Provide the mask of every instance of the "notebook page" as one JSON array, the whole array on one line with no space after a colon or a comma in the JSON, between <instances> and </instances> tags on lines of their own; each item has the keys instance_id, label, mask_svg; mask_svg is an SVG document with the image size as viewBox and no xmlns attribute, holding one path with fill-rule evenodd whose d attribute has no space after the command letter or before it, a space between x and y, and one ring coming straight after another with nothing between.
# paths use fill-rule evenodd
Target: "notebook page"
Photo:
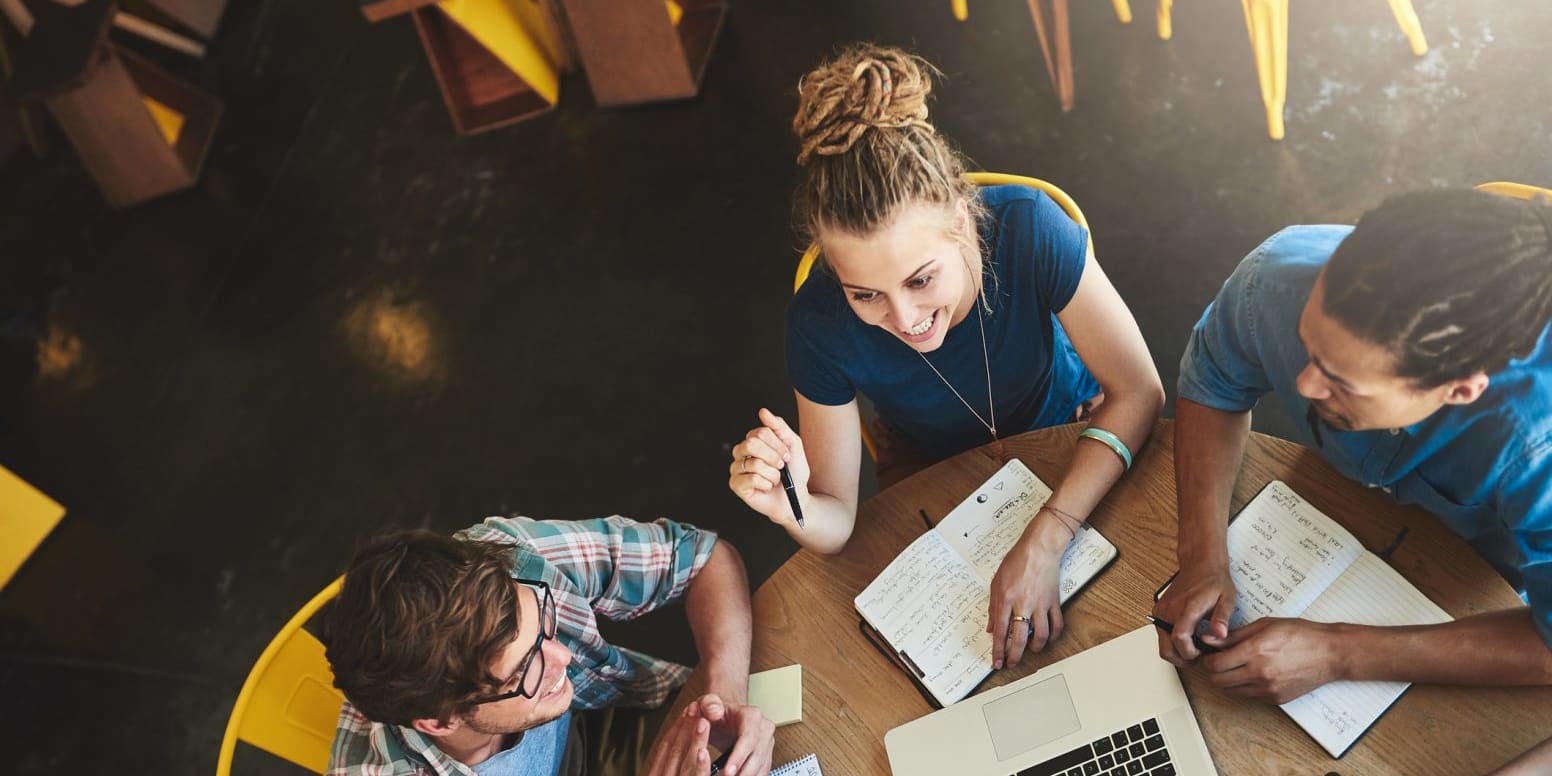
<instances>
[{"instance_id":1,"label":"notebook page","mask_svg":"<svg viewBox=\"0 0 1552 776\"><path fill-rule=\"evenodd\" d=\"M1273 480L1231 522L1226 537L1231 576L1237 590L1236 607L1228 627L1235 629L1266 616L1298 617L1364 550L1360 542L1342 527L1315 509L1283 482Z\"/></svg>"},{"instance_id":2,"label":"notebook page","mask_svg":"<svg viewBox=\"0 0 1552 776\"><path fill-rule=\"evenodd\" d=\"M811 754L781 766L770 772L770 776L823 776L816 754Z\"/></svg>"},{"instance_id":3,"label":"notebook page","mask_svg":"<svg viewBox=\"0 0 1552 776\"><path fill-rule=\"evenodd\" d=\"M1452 618L1403 577L1374 554L1365 552L1318 598L1304 611L1303 618L1323 622L1344 622L1369 625L1392 626L1446 622ZM1280 707L1334 757L1339 757L1383 714L1408 687L1408 682L1340 681L1325 685Z\"/></svg>"},{"instance_id":4,"label":"notebook page","mask_svg":"<svg viewBox=\"0 0 1552 776\"><path fill-rule=\"evenodd\" d=\"M936 531L929 531L906 548L854 601L856 609L886 640L920 669L922 682L945 707L960 699L991 671L991 636L984 631L989 596L987 582L981 579Z\"/></svg>"},{"instance_id":5,"label":"notebook page","mask_svg":"<svg viewBox=\"0 0 1552 776\"><path fill-rule=\"evenodd\" d=\"M979 575L989 584L1004 557L1051 494L1052 490L1020 461L1015 459L1008 462L950 512L935 529L974 567Z\"/></svg>"},{"instance_id":6,"label":"notebook page","mask_svg":"<svg viewBox=\"0 0 1552 776\"><path fill-rule=\"evenodd\" d=\"M1020 461L1016 459L1010 461L952 511L936 528L951 546L970 562L988 587L1002 560L1051 494L1052 490ZM1059 602L1065 604L1077 590L1115 557L1116 548L1099 533L1084 524L1067 548L1061 561Z\"/></svg>"}]
</instances>

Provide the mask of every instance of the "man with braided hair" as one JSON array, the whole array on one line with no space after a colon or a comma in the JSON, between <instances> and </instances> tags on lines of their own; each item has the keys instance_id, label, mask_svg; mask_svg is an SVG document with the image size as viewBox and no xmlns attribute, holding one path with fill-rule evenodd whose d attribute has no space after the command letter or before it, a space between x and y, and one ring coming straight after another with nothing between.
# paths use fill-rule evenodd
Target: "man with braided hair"
<instances>
[{"instance_id":1,"label":"man with braided hair","mask_svg":"<svg viewBox=\"0 0 1552 776\"><path fill-rule=\"evenodd\" d=\"M1157 617L1176 624L1172 635L1160 634L1160 655L1178 665L1198 662L1225 691L1283 703L1333 680L1384 680L1503 685L1552 683L1552 431L1552 202L1518 200L1470 190L1438 190L1395 196L1364 216L1356 226L1295 226L1275 234L1243 260L1194 329L1182 362L1175 432L1180 574L1155 607ZM1226 551L1227 513L1254 406L1266 394L1275 394L1285 411L1300 421L1300 442L1316 450L1343 475L1428 510L1474 546L1526 598L1526 607L1480 614L1439 625L1383 628L1267 617L1229 633L1236 598ZM1202 624L1202 641L1223 651L1204 656L1190 638Z\"/></svg>"}]
</instances>

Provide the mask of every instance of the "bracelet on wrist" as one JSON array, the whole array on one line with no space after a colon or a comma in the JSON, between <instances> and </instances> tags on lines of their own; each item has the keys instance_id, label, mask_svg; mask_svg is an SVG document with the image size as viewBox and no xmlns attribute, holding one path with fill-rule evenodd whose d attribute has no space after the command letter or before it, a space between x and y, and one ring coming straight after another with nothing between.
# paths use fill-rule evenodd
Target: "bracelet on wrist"
<instances>
[{"instance_id":1,"label":"bracelet on wrist","mask_svg":"<svg viewBox=\"0 0 1552 776\"><path fill-rule=\"evenodd\" d=\"M1114 434L1106 430L1091 426L1084 429L1079 435L1080 439L1091 439L1100 443L1112 450L1121 460L1126 471L1132 467L1133 457L1131 451L1121 439Z\"/></svg>"}]
</instances>

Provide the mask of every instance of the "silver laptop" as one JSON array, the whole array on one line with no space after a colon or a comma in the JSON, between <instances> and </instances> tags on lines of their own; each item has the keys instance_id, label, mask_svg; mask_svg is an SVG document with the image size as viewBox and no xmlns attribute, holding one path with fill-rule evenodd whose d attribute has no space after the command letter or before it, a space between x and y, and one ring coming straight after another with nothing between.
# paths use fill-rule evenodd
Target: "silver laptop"
<instances>
[{"instance_id":1,"label":"silver laptop","mask_svg":"<svg viewBox=\"0 0 1552 776\"><path fill-rule=\"evenodd\" d=\"M1215 776L1217 772L1174 667L1159 657L1154 626L1148 625L1048 666L1017 682L982 693L889 731L884 738L893 776L1071 776L1141 776Z\"/></svg>"}]
</instances>

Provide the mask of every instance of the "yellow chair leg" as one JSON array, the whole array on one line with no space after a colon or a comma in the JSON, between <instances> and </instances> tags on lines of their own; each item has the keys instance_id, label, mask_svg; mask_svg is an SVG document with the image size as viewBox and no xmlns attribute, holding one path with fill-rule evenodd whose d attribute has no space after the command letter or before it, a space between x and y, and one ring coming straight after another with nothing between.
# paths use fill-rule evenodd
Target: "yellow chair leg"
<instances>
[{"instance_id":1,"label":"yellow chair leg","mask_svg":"<svg viewBox=\"0 0 1552 776\"><path fill-rule=\"evenodd\" d=\"M1166 41L1172 39L1172 20L1171 16L1172 0L1158 0L1157 9L1157 25L1159 38Z\"/></svg>"},{"instance_id":2,"label":"yellow chair leg","mask_svg":"<svg viewBox=\"0 0 1552 776\"><path fill-rule=\"evenodd\" d=\"M1421 57L1426 54L1428 50L1427 43L1418 17L1410 0L1388 0L1391 8L1402 30L1408 39L1414 54Z\"/></svg>"},{"instance_id":3,"label":"yellow chair leg","mask_svg":"<svg viewBox=\"0 0 1552 776\"><path fill-rule=\"evenodd\" d=\"M1258 71L1260 86L1267 113L1269 133L1272 139L1279 140L1284 137L1283 113L1286 99L1287 36L1289 0L1241 0L1245 16Z\"/></svg>"},{"instance_id":4,"label":"yellow chair leg","mask_svg":"<svg viewBox=\"0 0 1552 776\"><path fill-rule=\"evenodd\" d=\"M957 20L962 22L968 19L968 15L967 0L951 0L952 8L954 16Z\"/></svg>"},{"instance_id":5,"label":"yellow chair leg","mask_svg":"<svg viewBox=\"0 0 1552 776\"><path fill-rule=\"evenodd\" d=\"M1130 6L1128 0L1113 0L1113 5L1119 21L1124 24L1130 24L1133 18Z\"/></svg>"}]
</instances>

